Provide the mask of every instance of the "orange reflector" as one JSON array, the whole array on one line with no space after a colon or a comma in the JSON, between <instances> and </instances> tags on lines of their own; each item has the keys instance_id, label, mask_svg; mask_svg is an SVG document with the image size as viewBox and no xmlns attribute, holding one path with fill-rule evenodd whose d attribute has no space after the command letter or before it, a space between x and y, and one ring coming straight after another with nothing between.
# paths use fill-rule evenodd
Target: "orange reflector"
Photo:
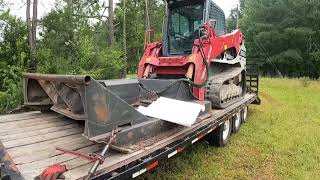
<instances>
[{"instance_id":1,"label":"orange reflector","mask_svg":"<svg viewBox=\"0 0 320 180\"><path fill-rule=\"evenodd\" d=\"M177 153L179 153L183 151L185 149L181 148L178 148L177 151Z\"/></svg>"},{"instance_id":2,"label":"orange reflector","mask_svg":"<svg viewBox=\"0 0 320 180\"><path fill-rule=\"evenodd\" d=\"M204 136L205 135L200 135L199 137L198 135L198 140L202 139Z\"/></svg>"},{"instance_id":3,"label":"orange reflector","mask_svg":"<svg viewBox=\"0 0 320 180\"><path fill-rule=\"evenodd\" d=\"M146 168L147 172L148 171L155 167L159 165L159 162L157 161L153 163Z\"/></svg>"}]
</instances>

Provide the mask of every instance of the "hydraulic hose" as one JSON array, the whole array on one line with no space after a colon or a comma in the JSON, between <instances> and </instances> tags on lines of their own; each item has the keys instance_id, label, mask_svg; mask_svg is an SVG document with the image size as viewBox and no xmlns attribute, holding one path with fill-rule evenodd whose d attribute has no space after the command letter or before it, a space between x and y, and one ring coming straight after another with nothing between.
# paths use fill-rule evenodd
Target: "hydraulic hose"
<instances>
[{"instance_id":1,"label":"hydraulic hose","mask_svg":"<svg viewBox=\"0 0 320 180\"><path fill-rule=\"evenodd\" d=\"M207 59L204 53L203 46L202 38L201 36L201 32L199 29L199 41L200 39L199 47L200 53L202 57L203 63L205 64L206 72L206 78L204 82L200 84L197 84L193 81L189 79L185 80L183 81L185 81L190 84L190 85L194 87L201 88L207 85L209 74L209 65L207 61Z\"/></svg>"}]
</instances>

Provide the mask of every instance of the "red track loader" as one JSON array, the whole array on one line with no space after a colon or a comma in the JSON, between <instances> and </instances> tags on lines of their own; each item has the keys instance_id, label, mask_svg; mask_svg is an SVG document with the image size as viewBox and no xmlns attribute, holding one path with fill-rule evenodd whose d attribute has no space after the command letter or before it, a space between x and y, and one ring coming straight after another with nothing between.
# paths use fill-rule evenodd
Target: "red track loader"
<instances>
[{"instance_id":1,"label":"red track loader","mask_svg":"<svg viewBox=\"0 0 320 180\"><path fill-rule=\"evenodd\" d=\"M173 1L168 1L168 7L167 16L165 21L162 42L156 42L146 45L144 55L139 65L138 78L165 79L181 79L193 87L191 91L194 97L200 100L210 100L213 107L219 108L223 108L235 102L244 95L245 83L246 50L244 46L244 38L240 30L235 30L231 33L227 34L225 28L225 16L223 11L215 4L211 1Z\"/></svg>"}]
</instances>

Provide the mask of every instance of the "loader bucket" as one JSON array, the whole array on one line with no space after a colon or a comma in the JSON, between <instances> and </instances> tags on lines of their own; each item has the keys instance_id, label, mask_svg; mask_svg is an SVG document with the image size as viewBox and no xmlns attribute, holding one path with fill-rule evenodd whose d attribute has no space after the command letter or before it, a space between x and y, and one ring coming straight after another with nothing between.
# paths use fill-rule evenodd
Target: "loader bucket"
<instances>
[{"instance_id":1,"label":"loader bucket","mask_svg":"<svg viewBox=\"0 0 320 180\"><path fill-rule=\"evenodd\" d=\"M155 135L176 126L158 119L150 118L145 116L135 109L134 105L140 105L141 102L150 103L158 97L152 92L157 92L162 96L170 98L189 101L194 99L189 90L189 85L182 81L170 80L161 80L145 79L141 80L133 79L108 80L98 81L88 76L58 75L24 74L24 85L25 105L35 107L42 109L49 108L54 111L75 120L85 120L85 128L84 135L89 139L97 141L107 138L111 134L112 130L121 129L122 135L119 135L117 143L121 145L136 142L140 139L147 136Z\"/></svg>"}]
</instances>

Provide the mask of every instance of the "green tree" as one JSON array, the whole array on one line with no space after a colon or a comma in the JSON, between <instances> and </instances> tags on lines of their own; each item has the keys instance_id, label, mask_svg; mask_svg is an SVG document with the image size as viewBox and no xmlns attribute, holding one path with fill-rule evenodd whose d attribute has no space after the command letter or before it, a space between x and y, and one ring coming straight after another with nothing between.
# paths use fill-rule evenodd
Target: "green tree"
<instances>
[{"instance_id":1,"label":"green tree","mask_svg":"<svg viewBox=\"0 0 320 180\"><path fill-rule=\"evenodd\" d=\"M233 8L233 10L232 8L229 16L226 21L227 31L227 32L231 32L233 30L237 29L237 27L239 19L240 12L238 8Z\"/></svg>"},{"instance_id":2,"label":"green tree","mask_svg":"<svg viewBox=\"0 0 320 180\"><path fill-rule=\"evenodd\" d=\"M244 14L241 20L241 27L245 33L249 59L254 59L261 63L263 72L264 74L275 75L274 69L278 69L283 75L293 77L308 76L312 78L319 78L320 74L320 67L316 60L317 55L314 55L319 53L320 43L319 39L320 35L319 27L320 23L318 19L319 15L320 1L314 0L306 1L308 0L245 0L243 12Z\"/></svg>"},{"instance_id":3,"label":"green tree","mask_svg":"<svg viewBox=\"0 0 320 180\"><path fill-rule=\"evenodd\" d=\"M0 36L0 77L0 113L7 111L15 107L22 102L22 85L21 80L22 72L26 70L30 63L30 52L27 41L27 31L25 22L9 14L9 10L0 14L0 27L1 31Z\"/></svg>"},{"instance_id":4,"label":"green tree","mask_svg":"<svg viewBox=\"0 0 320 180\"><path fill-rule=\"evenodd\" d=\"M48 73L71 74L86 74L93 75L95 78L102 79L118 78L122 67L122 60L121 62L122 53L119 49L116 43L111 47L108 43L108 38L107 24L100 12L103 7L95 1L79 1L76 3L68 3L68 0L66 6L58 6L42 19L41 28L42 26L41 42L39 43L38 56L39 63L38 70L39 72Z\"/></svg>"},{"instance_id":5,"label":"green tree","mask_svg":"<svg viewBox=\"0 0 320 180\"><path fill-rule=\"evenodd\" d=\"M146 19L145 21L146 13L146 6L144 0L131 0L126 2L126 29L127 51L128 69L131 73L135 73L140 59L144 52L144 38L146 27ZM148 0L148 11L150 22L150 27L156 31L157 40L161 40L162 28L163 20L165 12L165 8L164 4L162 0ZM116 28L116 38L117 42L122 42L123 36L122 30L123 26L123 1L121 0L120 1L115 11L116 17L116 23L120 25Z\"/></svg>"}]
</instances>

